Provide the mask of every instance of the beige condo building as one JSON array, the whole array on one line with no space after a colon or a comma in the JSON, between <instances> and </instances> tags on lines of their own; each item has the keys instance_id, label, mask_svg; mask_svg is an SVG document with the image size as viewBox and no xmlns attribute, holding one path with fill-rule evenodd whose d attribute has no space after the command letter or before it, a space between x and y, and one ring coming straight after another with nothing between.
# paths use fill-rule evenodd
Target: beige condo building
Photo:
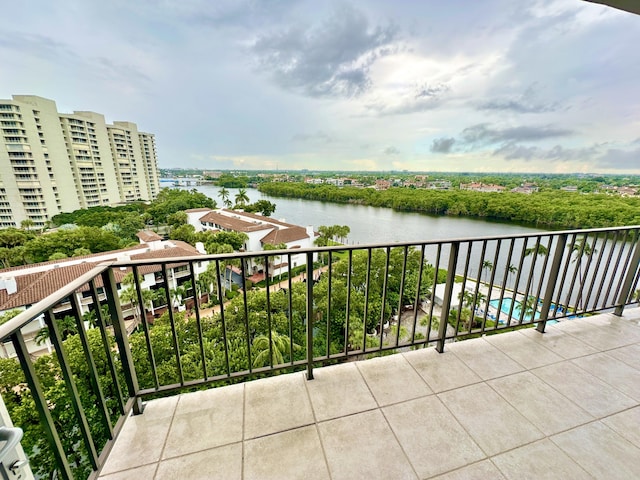
<instances>
[{"instance_id":1,"label":"beige condo building","mask_svg":"<svg viewBox=\"0 0 640 480\"><path fill-rule=\"evenodd\" d=\"M138 132L136 124L129 122L115 122L107 124L102 114L85 111L76 111L71 114L60 114L53 100L31 95L14 95L11 100L0 99L0 228L19 227L24 220L30 221L35 228L42 227L56 214L99 205L111 206L140 199L151 200L159 193L160 187L154 134Z\"/></svg>"}]
</instances>

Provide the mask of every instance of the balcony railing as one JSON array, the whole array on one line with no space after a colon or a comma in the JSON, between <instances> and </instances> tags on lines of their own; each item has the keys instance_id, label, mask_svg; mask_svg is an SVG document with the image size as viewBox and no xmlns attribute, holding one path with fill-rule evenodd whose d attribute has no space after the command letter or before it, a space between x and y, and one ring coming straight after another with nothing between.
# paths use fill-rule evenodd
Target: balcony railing
<instances>
[{"instance_id":1,"label":"balcony railing","mask_svg":"<svg viewBox=\"0 0 640 480\"><path fill-rule=\"evenodd\" d=\"M640 250L640 226L462 239L430 242L345 246L115 262L102 264L0 326L0 341L10 342L17 359L11 385L3 380L0 389L15 422L25 430L25 447L36 470L42 473L56 469L60 478L84 478L100 470L128 413L143 414L143 399L214 384L222 385L283 371L306 369L307 379L313 380L313 367L359 357L432 346L442 353L448 342L520 328L535 328L542 334L546 324L609 310L620 316L625 306L638 301ZM55 354L33 359L22 334L31 322L44 318ZM248 281L249 265L261 266L263 281L255 285ZM270 270L288 264L287 274L274 278ZM152 298L148 282L156 282L154 292L164 292L164 299ZM294 267L292 258L306 258L306 265ZM166 303L162 315L152 305ZM125 319L122 304L133 314ZM185 264L189 285L184 285ZM123 276L130 271L128 286ZM76 328L68 327L70 317Z\"/></svg>"}]
</instances>

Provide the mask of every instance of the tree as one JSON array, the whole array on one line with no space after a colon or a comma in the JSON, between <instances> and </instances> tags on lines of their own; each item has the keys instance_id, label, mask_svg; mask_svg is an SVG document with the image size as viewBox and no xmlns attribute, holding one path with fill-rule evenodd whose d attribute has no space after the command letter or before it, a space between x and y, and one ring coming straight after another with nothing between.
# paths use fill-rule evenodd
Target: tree
<instances>
[{"instance_id":1,"label":"tree","mask_svg":"<svg viewBox=\"0 0 640 480\"><path fill-rule=\"evenodd\" d=\"M77 325L74 317L70 315L67 315L61 319L56 319L57 324L63 339L66 340L70 335L74 335L78 333ZM49 329L45 326L38 331L34 339L37 345L43 344L49 337Z\"/></svg>"},{"instance_id":2,"label":"tree","mask_svg":"<svg viewBox=\"0 0 640 480\"><path fill-rule=\"evenodd\" d=\"M279 365L285 363L285 355L288 355L290 359L292 354L291 347L291 341L289 337L272 330L270 340L269 335L262 334L254 338L252 345L252 351L255 355L253 359L253 367L257 368L272 365ZM293 350L296 351L300 349L300 346L294 343Z\"/></svg>"},{"instance_id":3,"label":"tree","mask_svg":"<svg viewBox=\"0 0 640 480\"><path fill-rule=\"evenodd\" d=\"M493 268L493 264L492 262L488 260L484 260L482 264L482 269L487 275Z\"/></svg>"},{"instance_id":4,"label":"tree","mask_svg":"<svg viewBox=\"0 0 640 480\"><path fill-rule=\"evenodd\" d=\"M136 322L139 322L141 318L141 314L139 306L139 301L137 292L133 279L134 281L133 273L131 272L123 277L122 284L123 288L120 293L119 297L123 305L129 304L133 310L133 314ZM154 295L152 291L141 286L140 289L143 302L143 307L147 307L153 309L153 305ZM141 284L144 280L143 276L138 276L138 283Z\"/></svg>"},{"instance_id":5,"label":"tree","mask_svg":"<svg viewBox=\"0 0 640 480\"><path fill-rule=\"evenodd\" d=\"M537 311L537 297L529 295L526 299L523 306L524 320L533 320Z\"/></svg>"},{"instance_id":6,"label":"tree","mask_svg":"<svg viewBox=\"0 0 640 480\"><path fill-rule=\"evenodd\" d=\"M180 240L195 246L196 240L196 234L195 227L190 224L183 224L183 225L172 227L169 233L169 238L176 240Z\"/></svg>"},{"instance_id":7,"label":"tree","mask_svg":"<svg viewBox=\"0 0 640 480\"><path fill-rule=\"evenodd\" d=\"M539 243L533 247L526 248L524 252L524 256L527 257L534 255L537 257L545 257L548 255L549 251L545 245ZM536 283L535 280L532 285L541 284L542 280L541 276ZM532 266L535 265L535 260L534 258L531 268L535 268ZM532 278L534 278L535 270L532 274ZM517 284L516 286L513 290L517 289ZM541 289L543 285L539 285Z\"/></svg>"},{"instance_id":8,"label":"tree","mask_svg":"<svg viewBox=\"0 0 640 480\"><path fill-rule=\"evenodd\" d=\"M579 277L580 279L580 288L585 280L582 269L583 259L585 257L589 258L597 252L588 241L587 237L584 235L567 247L570 248L573 257L572 263L577 263ZM582 308L582 288L579 289L577 305L578 309ZM586 272L584 272L585 276Z\"/></svg>"},{"instance_id":9,"label":"tree","mask_svg":"<svg viewBox=\"0 0 640 480\"><path fill-rule=\"evenodd\" d=\"M182 211L178 211L180 212L175 212L167 216L166 220L169 225L174 228L184 225L188 224L188 215Z\"/></svg>"},{"instance_id":10,"label":"tree","mask_svg":"<svg viewBox=\"0 0 640 480\"><path fill-rule=\"evenodd\" d=\"M30 230L35 226L35 222L33 220L29 219L26 219L21 221L21 228L24 230Z\"/></svg>"},{"instance_id":11,"label":"tree","mask_svg":"<svg viewBox=\"0 0 640 480\"><path fill-rule=\"evenodd\" d=\"M240 188L235 196L235 201L236 207L243 206L250 200L247 194L247 192L245 188Z\"/></svg>"},{"instance_id":12,"label":"tree","mask_svg":"<svg viewBox=\"0 0 640 480\"><path fill-rule=\"evenodd\" d=\"M229 198L230 193L229 192L225 187L222 187L218 193L218 195L222 200L223 203L226 208L230 208L232 204Z\"/></svg>"},{"instance_id":13,"label":"tree","mask_svg":"<svg viewBox=\"0 0 640 480\"><path fill-rule=\"evenodd\" d=\"M267 251L276 250L287 250L287 245L282 242L276 245L267 243L263 245L263 250ZM269 274L271 279L273 279L275 271L275 265L272 260L271 256L268 257ZM282 255L279 255L279 260L278 264L282 264Z\"/></svg>"},{"instance_id":14,"label":"tree","mask_svg":"<svg viewBox=\"0 0 640 480\"><path fill-rule=\"evenodd\" d=\"M509 273L508 275L510 279L514 273L515 275L518 271L518 268L513 265L509 265L507 268L507 269ZM516 288L515 286L514 288Z\"/></svg>"},{"instance_id":15,"label":"tree","mask_svg":"<svg viewBox=\"0 0 640 480\"><path fill-rule=\"evenodd\" d=\"M276 208L276 204L266 200L258 200L258 201L244 206L244 211L249 213L258 212L267 217L271 216L275 212Z\"/></svg>"}]
</instances>

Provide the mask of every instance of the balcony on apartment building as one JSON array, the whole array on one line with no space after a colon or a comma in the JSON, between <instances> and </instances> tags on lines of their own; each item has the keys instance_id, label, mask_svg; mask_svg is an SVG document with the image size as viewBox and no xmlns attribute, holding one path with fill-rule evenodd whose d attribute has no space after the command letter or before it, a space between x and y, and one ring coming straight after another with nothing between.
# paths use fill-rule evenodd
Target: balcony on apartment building
<instances>
[{"instance_id":1,"label":"balcony on apartment building","mask_svg":"<svg viewBox=\"0 0 640 480\"><path fill-rule=\"evenodd\" d=\"M26 420L16 397L33 403L33 417L23 425L31 465L42 474L56 468L58 478L279 478L442 478L640 478L640 311L637 307L640 271L640 226L402 244L326 247L294 251L307 254L308 264L284 277L273 277L269 266L291 260L290 250L116 262L101 265L1 326L0 338L15 347L22 383L1 392L15 423ZM104 307L94 309L93 327L64 339L53 309L65 302L80 328L83 320L76 291L85 290L97 305L99 287ZM160 264L169 308L160 319L150 315L149 299L138 280L138 269ZM44 315L57 361L44 361L30 356L20 329ZM265 284L234 286L228 273L232 266L246 277L248 260L264 265ZM190 288L170 292L168 265L189 264ZM118 294L113 270L133 270L132 295ZM137 311L138 330L128 335L122 311ZM211 267L197 277L195 264L206 260Z\"/></svg>"}]
</instances>

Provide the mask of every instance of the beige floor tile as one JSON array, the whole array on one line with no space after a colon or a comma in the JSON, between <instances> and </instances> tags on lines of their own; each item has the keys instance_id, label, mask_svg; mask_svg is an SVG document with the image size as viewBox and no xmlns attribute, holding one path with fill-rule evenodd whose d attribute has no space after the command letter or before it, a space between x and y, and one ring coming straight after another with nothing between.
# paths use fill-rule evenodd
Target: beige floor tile
<instances>
[{"instance_id":1,"label":"beige floor tile","mask_svg":"<svg viewBox=\"0 0 640 480\"><path fill-rule=\"evenodd\" d=\"M385 480L390 479L417 479L416 475L401 449L384 417L378 409L328 421L319 424L320 437L324 448L332 480L375 479Z\"/></svg>"},{"instance_id":2,"label":"beige floor tile","mask_svg":"<svg viewBox=\"0 0 640 480\"><path fill-rule=\"evenodd\" d=\"M613 414L636 405L635 401L577 366L569 361L536 369L531 372L592 415L597 418Z\"/></svg>"},{"instance_id":3,"label":"beige floor tile","mask_svg":"<svg viewBox=\"0 0 640 480\"><path fill-rule=\"evenodd\" d=\"M387 405L425 396L434 393L416 372L409 362L401 355L391 355L355 363L380 406Z\"/></svg>"},{"instance_id":4,"label":"beige floor tile","mask_svg":"<svg viewBox=\"0 0 640 480\"><path fill-rule=\"evenodd\" d=\"M479 382L481 381L480 377L473 372L468 366L452 353L446 350L441 354L434 349L430 348L404 353L403 355L412 365L434 392L440 392Z\"/></svg>"},{"instance_id":5,"label":"beige floor tile","mask_svg":"<svg viewBox=\"0 0 640 480\"><path fill-rule=\"evenodd\" d=\"M550 435L591 421L595 418L534 375L529 372L515 374L486 382L493 388L526 418L544 433Z\"/></svg>"},{"instance_id":6,"label":"beige floor tile","mask_svg":"<svg viewBox=\"0 0 640 480\"><path fill-rule=\"evenodd\" d=\"M601 422L595 422L551 437L551 440L584 469L596 478L605 480L618 479L624 480L640 478L640 450Z\"/></svg>"},{"instance_id":7,"label":"beige floor tile","mask_svg":"<svg viewBox=\"0 0 640 480\"><path fill-rule=\"evenodd\" d=\"M478 375L485 380L502 376L518 372L524 370L524 368L492 345L483 339L475 339L466 341L456 342L446 347L457 356L470 368Z\"/></svg>"},{"instance_id":8,"label":"beige floor tile","mask_svg":"<svg viewBox=\"0 0 640 480\"><path fill-rule=\"evenodd\" d=\"M250 382L245 385L245 421L244 438L247 439L278 432L314 423L314 419L307 391L304 385L305 377L301 372L296 374L282 375Z\"/></svg>"},{"instance_id":9,"label":"beige floor tile","mask_svg":"<svg viewBox=\"0 0 640 480\"><path fill-rule=\"evenodd\" d=\"M377 404L355 364L351 363L316 369L314 371L314 380L305 382L311 401L317 421L325 420L377 408Z\"/></svg>"},{"instance_id":10,"label":"beige floor tile","mask_svg":"<svg viewBox=\"0 0 640 480\"><path fill-rule=\"evenodd\" d=\"M635 369L640 370L640 343L608 351L607 354L619 360L624 362Z\"/></svg>"},{"instance_id":11,"label":"beige floor tile","mask_svg":"<svg viewBox=\"0 0 640 480\"><path fill-rule=\"evenodd\" d=\"M420 478L430 477L468 464L485 458L484 454L469 435L436 396L431 396L382 408L383 412L400 443Z\"/></svg>"},{"instance_id":12,"label":"beige floor tile","mask_svg":"<svg viewBox=\"0 0 640 480\"><path fill-rule=\"evenodd\" d=\"M518 330L518 333L525 336L530 339L539 343L563 358L568 359L582 356L598 352L597 350L564 331L557 328L548 326L542 335L534 329L526 329Z\"/></svg>"},{"instance_id":13,"label":"beige floor tile","mask_svg":"<svg viewBox=\"0 0 640 480\"><path fill-rule=\"evenodd\" d=\"M639 448L640 448L640 407L636 407L605 418L601 421L608 426Z\"/></svg>"},{"instance_id":14,"label":"beige floor tile","mask_svg":"<svg viewBox=\"0 0 640 480\"><path fill-rule=\"evenodd\" d=\"M524 367L528 369L534 368L558 362L564 359L540 343L533 340L528 337L514 333L489 335L484 338L487 341Z\"/></svg>"},{"instance_id":15,"label":"beige floor tile","mask_svg":"<svg viewBox=\"0 0 640 480\"><path fill-rule=\"evenodd\" d=\"M588 480L594 478L575 462L547 438L493 457L492 460L508 480L553 480L557 479Z\"/></svg>"},{"instance_id":16,"label":"beige floor tile","mask_svg":"<svg viewBox=\"0 0 640 480\"><path fill-rule=\"evenodd\" d=\"M174 458L162 461L159 465L155 480L169 480L180 479L201 480L240 480L242 476L242 443L237 443Z\"/></svg>"},{"instance_id":17,"label":"beige floor tile","mask_svg":"<svg viewBox=\"0 0 640 480\"><path fill-rule=\"evenodd\" d=\"M501 480L505 478L490 460L485 460L445 474L433 478L433 480Z\"/></svg>"},{"instance_id":18,"label":"beige floor tile","mask_svg":"<svg viewBox=\"0 0 640 480\"><path fill-rule=\"evenodd\" d=\"M144 414L128 417L102 470L103 475L157 462L160 458L171 421L178 402L178 395L148 402L145 406Z\"/></svg>"},{"instance_id":19,"label":"beige floor tile","mask_svg":"<svg viewBox=\"0 0 640 480\"><path fill-rule=\"evenodd\" d=\"M157 468L157 464L153 463L148 465L119 472L104 476L104 475L99 476L100 480L131 480L152 479L154 476Z\"/></svg>"},{"instance_id":20,"label":"beige floor tile","mask_svg":"<svg viewBox=\"0 0 640 480\"><path fill-rule=\"evenodd\" d=\"M604 353L600 353L573 360L572 362L616 389L633 398L637 401L640 401L640 371L613 357Z\"/></svg>"},{"instance_id":21,"label":"beige floor tile","mask_svg":"<svg viewBox=\"0 0 640 480\"><path fill-rule=\"evenodd\" d=\"M233 385L227 387L207 390L181 395L163 453L163 459L191 453L241 441L243 433L243 405L244 385Z\"/></svg>"},{"instance_id":22,"label":"beige floor tile","mask_svg":"<svg viewBox=\"0 0 640 480\"><path fill-rule=\"evenodd\" d=\"M251 440L245 442L244 480L280 480L289 479L312 480L326 480L330 478L320 442L319 436L315 425L292 430Z\"/></svg>"},{"instance_id":23,"label":"beige floor tile","mask_svg":"<svg viewBox=\"0 0 640 480\"><path fill-rule=\"evenodd\" d=\"M557 326L567 332L595 348L599 350L606 350L613 349L633 344L640 341L640 328L627 321L611 315L601 315L586 319L561 322Z\"/></svg>"},{"instance_id":24,"label":"beige floor tile","mask_svg":"<svg viewBox=\"0 0 640 480\"><path fill-rule=\"evenodd\" d=\"M542 438L543 434L531 423L486 384L478 384L438 394L438 396L487 455L491 456L536 440Z\"/></svg>"}]
</instances>

